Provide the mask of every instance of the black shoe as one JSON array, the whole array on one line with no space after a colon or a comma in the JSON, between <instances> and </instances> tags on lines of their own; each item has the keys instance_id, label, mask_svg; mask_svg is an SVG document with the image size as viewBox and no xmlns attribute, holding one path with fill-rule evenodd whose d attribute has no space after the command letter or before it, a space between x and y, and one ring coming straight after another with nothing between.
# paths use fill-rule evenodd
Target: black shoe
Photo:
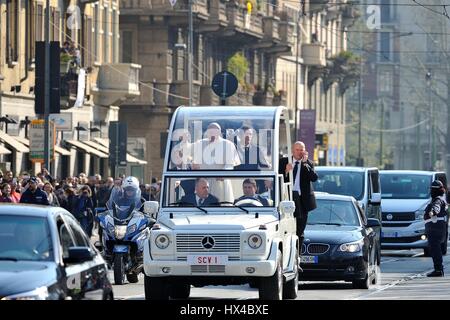
<instances>
[{"instance_id":1,"label":"black shoe","mask_svg":"<svg viewBox=\"0 0 450 320\"><path fill-rule=\"evenodd\" d=\"M427 277L443 277L444 275L443 271L438 270L434 270L434 271L427 274Z\"/></svg>"}]
</instances>

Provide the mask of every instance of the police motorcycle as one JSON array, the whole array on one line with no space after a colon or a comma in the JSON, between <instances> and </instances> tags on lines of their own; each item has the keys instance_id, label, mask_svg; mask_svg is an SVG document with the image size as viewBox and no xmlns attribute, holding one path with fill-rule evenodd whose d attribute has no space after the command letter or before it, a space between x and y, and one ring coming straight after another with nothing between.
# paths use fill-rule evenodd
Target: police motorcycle
<instances>
[{"instance_id":1,"label":"police motorcycle","mask_svg":"<svg viewBox=\"0 0 450 320\"><path fill-rule=\"evenodd\" d=\"M129 177L124 180L121 188L116 188L112 190L110 198L107 203L107 210L98 214L98 218L101 228L103 229L102 244L101 243L104 258L112 268L114 273L114 281L116 285L120 285L124 283L125 276L130 283L134 283L138 282L138 275L143 269L143 256L144 244L150 235L150 227L154 224L155 220L149 215L139 211L142 207L141 194L139 186L139 181L134 177Z\"/></svg>"}]
</instances>

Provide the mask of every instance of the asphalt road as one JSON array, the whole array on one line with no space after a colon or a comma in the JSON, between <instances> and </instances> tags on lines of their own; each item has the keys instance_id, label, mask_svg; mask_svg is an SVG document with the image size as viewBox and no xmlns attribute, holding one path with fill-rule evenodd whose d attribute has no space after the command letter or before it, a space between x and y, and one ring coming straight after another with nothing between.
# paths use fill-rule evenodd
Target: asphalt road
<instances>
[{"instance_id":1,"label":"asphalt road","mask_svg":"<svg viewBox=\"0 0 450 320\"><path fill-rule=\"evenodd\" d=\"M432 261L430 257L423 257L423 250L411 250L389 251L383 250L382 256L380 277L378 283L367 290L353 289L351 283L341 282L300 282L298 300L350 300L373 299L380 300L385 299L390 300L413 299L450 299L450 274L442 278L428 278L424 275L432 269ZM200 288L192 288L190 299L202 300L207 299L231 299L242 300L258 298L258 290L250 288L247 284L242 286L211 286ZM134 284L126 283L120 286L113 285L115 298L121 300L129 299L136 300L144 300L144 292L143 277L141 273L138 283ZM446 270L450 273L450 254L444 257L444 263ZM112 275L110 274L112 283Z\"/></svg>"}]
</instances>

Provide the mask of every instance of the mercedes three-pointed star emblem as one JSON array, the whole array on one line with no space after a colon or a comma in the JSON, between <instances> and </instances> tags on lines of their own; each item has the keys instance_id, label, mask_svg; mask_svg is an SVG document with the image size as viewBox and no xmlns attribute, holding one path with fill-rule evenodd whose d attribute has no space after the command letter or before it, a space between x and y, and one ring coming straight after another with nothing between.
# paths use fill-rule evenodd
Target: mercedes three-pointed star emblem
<instances>
[{"instance_id":1,"label":"mercedes three-pointed star emblem","mask_svg":"<svg viewBox=\"0 0 450 320\"><path fill-rule=\"evenodd\" d=\"M215 241L213 237L209 236L205 236L202 240L201 242L203 247L208 250L213 248L215 244Z\"/></svg>"}]
</instances>

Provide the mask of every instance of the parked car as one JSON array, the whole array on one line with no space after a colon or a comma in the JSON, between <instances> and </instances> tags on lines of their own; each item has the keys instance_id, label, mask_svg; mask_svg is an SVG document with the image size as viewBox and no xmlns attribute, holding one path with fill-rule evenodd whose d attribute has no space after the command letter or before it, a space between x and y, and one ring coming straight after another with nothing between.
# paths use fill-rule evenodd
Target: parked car
<instances>
[{"instance_id":1,"label":"parked car","mask_svg":"<svg viewBox=\"0 0 450 320\"><path fill-rule=\"evenodd\" d=\"M17 204L0 204L0 300L20 300L97 299L113 299L112 287L107 276L107 267L103 259L73 216L67 211L59 207Z\"/></svg>"},{"instance_id":2,"label":"parked car","mask_svg":"<svg viewBox=\"0 0 450 320\"><path fill-rule=\"evenodd\" d=\"M316 193L317 208L309 213L307 225L305 231L305 239L301 249L301 264L303 271L300 275L300 280L307 281L334 281L341 280L352 282L354 288L368 289L371 284L376 284L379 272L380 256L378 240L374 229L380 226L379 219L366 218L363 211L353 197L320 193Z\"/></svg>"},{"instance_id":3,"label":"parked car","mask_svg":"<svg viewBox=\"0 0 450 320\"><path fill-rule=\"evenodd\" d=\"M383 249L411 249L416 248L423 249L427 257L429 253L427 238L425 234L424 212L425 208L431 199L430 193L430 189L431 182L438 179L447 187L447 180L445 172L419 171L395 170L380 171L382 191L382 221L383 231L381 237L381 244ZM442 250L443 254L447 254L447 240L442 245ZM448 229L446 238L448 241Z\"/></svg>"}]
</instances>

